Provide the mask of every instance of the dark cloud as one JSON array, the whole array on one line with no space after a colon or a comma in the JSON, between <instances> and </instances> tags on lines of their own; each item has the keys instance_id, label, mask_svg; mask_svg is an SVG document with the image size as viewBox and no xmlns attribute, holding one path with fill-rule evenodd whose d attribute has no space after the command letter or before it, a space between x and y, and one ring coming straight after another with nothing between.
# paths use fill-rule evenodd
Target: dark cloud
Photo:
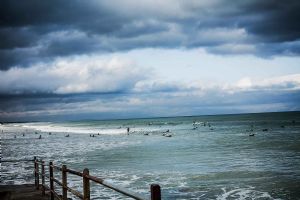
<instances>
[{"instance_id":1,"label":"dark cloud","mask_svg":"<svg viewBox=\"0 0 300 200\"><path fill-rule=\"evenodd\" d=\"M256 34L263 37L266 41L277 42L284 42L298 40L300 35L300 29L299 22L300 14L299 10L300 6L300 2L291 0L286 1L267 0L269 1L253 1L246 4L242 8L251 13L255 16L257 16L255 21L253 20L251 24L247 24L247 22L244 22L246 26L250 33Z\"/></svg>"},{"instance_id":2,"label":"dark cloud","mask_svg":"<svg viewBox=\"0 0 300 200\"><path fill-rule=\"evenodd\" d=\"M35 45L36 45L36 41L39 39L37 34L30 30L31 29L23 28L16 28L6 27L8 28L4 28L0 29L0 39L1 37L0 49L9 49L20 48L29 47Z\"/></svg>"},{"instance_id":3,"label":"dark cloud","mask_svg":"<svg viewBox=\"0 0 300 200\"><path fill-rule=\"evenodd\" d=\"M28 27L32 26L36 27L41 26L57 26L57 28L79 27L84 29L99 30L102 32L110 32L115 29L114 23L121 25L122 20L118 19L114 20L114 17L104 8L98 5L97 6L97 1L90 1L88 2L80 0L56 0L50 1L28 0L23 1L13 0L2 0L1 3L0 13L1 21L0 23L1 27Z\"/></svg>"},{"instance_id":4,"label":"dark cloud","mask_svg":"<svg viewBox=\"0 0 300 200\"><path fill-rule=\"evenodd\" d=\"M300 26L298 21L300 17L300 2L296 0L283 1L269 0L263 1L255 0L237 1L233 2L224 0L214 2L206 1L197 2L179 1L175 3L171 1L165 1L159 4L148 2L142 3L130 1L108 1L56 0L48 1L30 0L1 0L0 9L0 70L6 70L13 66L23 67L35 62L43 62L58 57L99 52L111 52L150 47L168 48L183 47L190 48L203 47L214 53L229 54L249 53L264 56L271 56L280 54L289 55L299 55ZM255 46L255 51L246 51L243 47L240 53L238 48L230 49L226 52L223 47L234 45L245 46L250 44ZM230 33L234 36L235 30L245 30L243 34L230 38Z\"/></svg>"}]
</instances>

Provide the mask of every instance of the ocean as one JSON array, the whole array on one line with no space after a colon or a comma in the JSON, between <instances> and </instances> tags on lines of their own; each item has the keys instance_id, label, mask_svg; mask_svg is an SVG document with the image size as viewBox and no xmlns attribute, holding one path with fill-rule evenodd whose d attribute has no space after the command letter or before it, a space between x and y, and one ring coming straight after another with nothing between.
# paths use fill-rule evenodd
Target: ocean
<instances>
[{"instance_id":1,"label":"ocean","mask_svg":"<svg viewBox=\"0 0 300 200\"><path fill-rule=\"evenodd\" d=\"M48 162L52 159L56 165L65 164L71 169L82 170L89 167L90 174L143 195L149 194L149 184L156 183L161 186L163 199L260 199L300 199L300 112L223 115L164 118L113 120L100 121L90 120L71 122L50 122L16 123L4 124L0 126L2 159L8 160L23 159L32 159L34 155L42 158ZM1 163L1 184L33 183L32 163ZM126 199L125 197L100 185L92 184L92 199ZM69 186L81 189L81 179L70 176ZM131 128L127 135L127 127ZM42 139L38 139L41 134Z\"/></svg>"}]
</instances>

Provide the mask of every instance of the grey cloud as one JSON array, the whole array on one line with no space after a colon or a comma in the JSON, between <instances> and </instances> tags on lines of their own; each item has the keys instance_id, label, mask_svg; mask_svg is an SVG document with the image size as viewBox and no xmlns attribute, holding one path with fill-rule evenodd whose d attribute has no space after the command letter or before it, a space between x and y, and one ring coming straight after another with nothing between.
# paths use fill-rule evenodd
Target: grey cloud
<instances>
[{"instance_id":1,"label":"grey cloud","mask_svg":"<svg viewBox=\"0 0 300 200\"><path fill-rule=\"evenodd\" d=\"M291 0L285 1L267 0L269 1L248 1L242 8L257 16L258 16L255 24L255 20L252 24L247 24L249 32L262 36L266 40L278 42L287 41L291 41L298 40L299 36L300 28L298 19L300 18L299 7L300 9L300 2Z\"/></svg>"},{"instance_id":2,"label":"grey cloud","mask_svg":"<svg viewBox=\"0 0 300 200\"><path fill-rule=\"evenodd\" d=\"M291 111L300 109L298 102L300 101L300 95L299 90L295 91L286 91L279 93L272 91L257 91L247 92L241 91L233 94L227 93L216 93L213 89L202 95L193 94L183 95L179 95L172 92L151 93L143 94L128 93L100 94L88 94L56 95L52 94L44 95L9 95L1 96L0 101L0 120L5 121L58 120L101 119L131 117L177 116L192 115L197 115L223 113L236 113L282 111Z\"/></svg>"},{"instance_id":3,"label":"grey cloud","mask_svg":"<svg viewBox=\"0 0 300 200\"><path fill-rule=\"evenodd\" d=\"M283 2L272 0L261 1L257 0L237 1L233 2L224 0L212 1L167 1L158 2L146 1L142 3L134 0L114 1L85 1L57 0L49 1L27 0L23 1L13 0L1 0L0 15L0 34L1 38L0 51L0 70L6 70L13 66L25 67L35 62L47 62L57 57L79 55L100 52L114 52L140 48L154 47L159 48L173 48L182 47L187 48L204 47L211 53L226 54L254 54L260 56L271 56L280 54L289 55L299 55L300 51L299 43L300 27L298 22L300 6L299 1L293 0ZM242 47L253 45L254 49L236 48L221 48L232 45ZM244 34L234 35L240 30L244 30ZM55 34L65 31L65 35ZM80 33L75 38L74 33Z\"/></svg>"},{"instance_id":4,"label":"grey cloud","mask_svg":"<svg viewBox=\"0 0 300 200\"><path fill-rule=\"evenodd\" d=\"M14 68L4 71L0 71L0 94L45 94L43 93L56 94L88 93L92 92L99 93L124 92L131 90L138 81L143 80L152 74L151 70L137 66L135 63L129 60L114 58L108 59L104 59L98 56L90 57L85 57L80 57L69 59L56 59L54 62L50 62L46 64L41 63L31 67L25 68Z\"/></svg>"},{"instance_id":5,"label":"grey cloud","mask_svg":"<svg viewBox=\"0 0 300 200\"><path fill-rule=\"evenodd\" d=\"M121 38L126 38L137 37L143 35L159 33L161 32L168 31L168 23L164 23L160 21L153 20L149 19L151 20L132 20L134 21L127 23L129 24L123 24L119 31L114 33L113 35L116 37Z\"/></svg>"},{"instance_id":6,"label":"grey cloud","mask_svg":"<svg viewBox=\"0 0 300 200\"><path fill-rule=\"evenodd\" d=\"M9 28L4 28L0 29L0 39L1 37L0 49L11 49L18 48L29 47L35 45L36 45L36 41L39 39L37 34L31 30L27 28L15 28L7 27Z\"/></svg>"}]
</instances>

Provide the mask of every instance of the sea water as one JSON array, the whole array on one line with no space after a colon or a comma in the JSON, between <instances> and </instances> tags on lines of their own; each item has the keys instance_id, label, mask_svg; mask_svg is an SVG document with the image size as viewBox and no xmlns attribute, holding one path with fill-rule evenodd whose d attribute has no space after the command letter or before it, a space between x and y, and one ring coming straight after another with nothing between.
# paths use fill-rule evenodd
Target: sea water
<instances>
[{"instance_id":1,"label":"sea water","mask_svg":"<svg viewBox=\"0 0 300 200\"><path fill-rule=\"evenodd\" d=\"M120 120L61 122L13 123L1 125L1 137L2 159L8 160L23 159L32 159L34 155L44 159L47 163L52 159L56 165L66 164L69 168L82 171L85 167L90 170L90 174L96 176L145 196L149 194L149 184L156 183L161 186L163 199L300 199L300 112L286 112L284 113L273 113L184 117ZM33 183L33 164L29 162L20 162L18 163L2 163L1 170L1 184ZM125 199L125 197L100 185L92 184L92 199ZM68 185L82 191L82 180L75 176L70 175L68 179ZM56 178L60 179L60 173L55 173ZM127 135L127 127L131 128ZM60 191L58 185L56 190ZM41 134L42 139L38 139Z\"/></svg>"}]
</instances>

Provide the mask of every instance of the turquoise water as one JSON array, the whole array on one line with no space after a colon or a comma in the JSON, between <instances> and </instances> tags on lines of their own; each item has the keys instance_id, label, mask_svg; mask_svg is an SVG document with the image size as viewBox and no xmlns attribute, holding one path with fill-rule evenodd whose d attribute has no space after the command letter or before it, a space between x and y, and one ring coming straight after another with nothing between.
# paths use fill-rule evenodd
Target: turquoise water
<instances>
[{"instance_id":1,"label":"turquoise water","mask_svg":"<svg viewBox=\"0 0 300 200\"><path fill-rule=\"evenodd\" d=\"M188 117L100 121L90 121L55 123L46 122L40 123L30 123L8 124L1 126L2 159L16 159L31 158L36 155L48 161L55 160L57 164L66 164L71 168L81 170L86 167L90 169L90 173L103 178L113 183L147 196L150 183L157 183L161 185L163 199L300 199L300 112L289 112L285 113L275 113L231 115ZM1 172L2 184L32 182L32 164L26 163L13 164L9 163L2 163ZM124 199L124 197L99 186L93 185L93 199ZM70 176L70 186L81 189L81 180ZM171 137L162 136L168 129ZM125 129L130 126L129 136ZM40 134L43 139L37 139ZM254 132L255 136L248 136ZM65 137L68 133L71 137Z\"/></svg>"}]
</instances>

